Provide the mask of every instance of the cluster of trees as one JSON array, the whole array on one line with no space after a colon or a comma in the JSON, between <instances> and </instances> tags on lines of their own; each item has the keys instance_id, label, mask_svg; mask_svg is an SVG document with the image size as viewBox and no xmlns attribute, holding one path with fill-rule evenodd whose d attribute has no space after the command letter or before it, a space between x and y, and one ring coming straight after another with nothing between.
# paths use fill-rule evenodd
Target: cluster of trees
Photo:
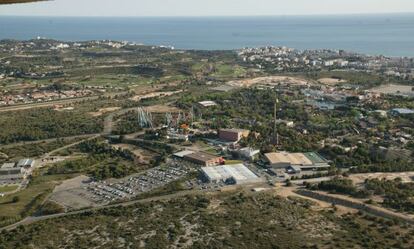
<instances>
[{"instance_id":1,"label":"cluster of trees","mask_svg":"<svg viewBox=\"0 0 414 249\"><path fill-rule=\"evenodd\" d=\"M92 140L91 140L83 142L78 145L79 150L84 153L87 153L93 155L103 155L105 156L114 158L115 157L119 157L126 160L130 161L134 161L135 157L133 153L131 151L122 149L121 148L117 149L116 149L112 146L109 144L105 143L101 143L96 139Z\"/></svg>"},{"instance_id":2,"label":"cluster of trees","mask_svg":"<svg viewBox=\"0 0 414 249\"><path fill-rule=\"evenodd\" d=\"M354 167L350 168L350 173L362 173L381 172L403 172L414 171L414 163L412 162L404 162L400 161L396 160L398 161L392 161L367 165L361 165Z\"/></svg>"},{"instance_id":3,"label":"cluster of trees","mask_svg":"<svg viewBox=\"0 0 414 249\"><path fill-rule=\"evenodd\" d=\"M403 183L401 178L397 178L393 180L379 179L367 179L365 182L365 188L370 191L371 191L377 195L380 195L384 197L383 205L387 207L393 208L402 211L413 213L414 211L414 199L413 201L414 193L414 183Z\"/></svg>"},{"instance_id":4,"label":"cluster of trees","mask_svg":"<svg viewBox=\"0 0 414 249\"><path fill-rule=\"evenodd\" d=\"M56 138L77 135L99 133L103 128L102 120L94 118L88 115L75 112L60 112L47 108L42 108L40 109L36 109L14 112L5 113L0 116L0 138L0 143L5 144L23 141L32 141L51 138Z\"/></svg>"},{"instance_id":5,"label":"cluster of trees","mask_svg":"<svg viewBox=\"0 0 414 249\"><path fill-rule=\"evenodd\" d=\"M47 172L49 174L61 174L82 173L86 173L95 178L100 180L108 178L120 178L136 172L136 169L133 164L135 157L130 151L121 149L116 149L105 143L101 143L97 140L89 140L91 141L86 141L78 145L79 150L84 153L89 153L88 157L56 164L49 168Z\"/></svg>"},{"instance_id":6,"label":"cluster of trees","mask_svg":"<svg viewBox=\"0 0 414 249\"><path fill-rule=\"evenodd\" d=\"M351 167L357 165L369 165L376 161L372 156L367 145L360 145L354 150L350 152L347 152L342 149L338 147L330 147L326 146L319 152L327 158L333 161L334 165L338 167Z\"/></svg>"},{"instance_id":7,"label":"cluster of trees","mask_svg":"<svg viewBox=\"0 0 414 249\"><path fill-rule=\"evenodd\" d=\"M121 178L131 174L137 172L136 166L135 168L133 164L124 160L120 160L119 158L108 158L108 156L103 154L99 154L95 155L92 155L86 158L60 163L54 165L48 169L47 174L53 175L58 174L65 174L82 173L87 174L96 179L100 180L110 178Z\"/></svg>"},{"instance_id":8,"label":"cluster of trees","mask_svg":"<svg viewBox=\"0 0 414 249\"><path fill-rule=\"evenodd\" d=\"M132 168L133 167L124 164L118 163L119 164L113 163L109 164L104 164L97 166L94 170L90 171L90 175L94 178L98 180L101 180L109 178L121 178L137 172Z\"/></svg>"},{"instance_id":9,"label":"cluster of trees","mask_svg":"<svg viewBox=\"0 0 414 249\"><path fill-rule=\"evenodd\" d=\"M307 184L307 188L311 189L312 190L320 190L327 191L331 193L335 193L349 195L358 198L365 198L369 196L369 192L363 189L357 189L356 187L350 179L335 177L334 179L326 181L321 182L315 185Z\"/></svg>"},{"instance_id":10,"label":"cluster of trees","mask_svg":"<svg viewBox=\"0 0 414 249\"><path fill-rule=\"evenodd\" d=\"M162 142L143 140L145 141L134 141L135 145L143 148L153 152L157 153L157 155L153 157L150 161L151 166L155 167L161 165L166 159L169 155L171 155L174 149L170 146L168 144L160 143Z\"/></svg>"},{"instance_id":11,"label":"cluster of trees","mask_svg":"<svg viewBox=\"0 0 414 249\"><path fill-rule=\"evenodd\" d=\"M366 198L372 195L384 196L383 206L406 212L414 213L414 183L403 183L400 177L393 180L379 179L367 179L364 183L364 188L359 189L353 184L352 180L344 178L335 178L328 181L324 181L318 184L314 184L306 183L306 188L313 190L320 190L327 191L331 193L335 193L349 195L356 198Z\"/></svg>"},{"instance_id":12,"label":"cluster of trees","mask_svg":"<svg viewBox=\"0 0 414 249\"><path fill-rule=\"evenodd\" d=\"M5 154L7 155L9 160L14 159L26 157L36 157L44 154L53 150L61 147L69 143L73 142L73 140L70 140L56 139L56 141L47 142L43 142L31 144L12 146L14 147L8 147L2 148L1 147L0 152ZM0 159L0 163L7 160L5 159L7 158L2 159L1 157Z\"/></svg>"},{"instance_id":13,"label":"cluster of trees","mask_svg":"<svg viewBox=\"0 0 414 249\"><path fill-rule=\"evenodd\" d=\"M138 115L135 111L131 111L119 117L119 121L117 122L116 127L112 132L113 134L118 135L123 135L132 133L137 132L142 130L142 128L139 124Z\"/></svg>"},{"instance_id":14,"label":"cluster of trees","mask_svg":"<svg viewBox=\"0 0 414 249\"><path fill-rule=\"evenodd\" d=\"M60 174L68 174L85 172L90 169L95 165L99 163L101 160L105 160L105 158L98 155L94 155L96 156L92 156L85 158L54 164L54 165L48 168L47 173L47 174L51 175Z\"/></svg>"}]
</instances>

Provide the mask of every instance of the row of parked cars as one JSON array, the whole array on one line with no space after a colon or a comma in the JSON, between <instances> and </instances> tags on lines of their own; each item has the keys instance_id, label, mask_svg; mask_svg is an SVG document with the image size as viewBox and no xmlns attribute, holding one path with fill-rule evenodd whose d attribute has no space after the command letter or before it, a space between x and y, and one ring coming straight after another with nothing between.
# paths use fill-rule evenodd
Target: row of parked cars
<instances>
[{"instance_id":1,"label":"row of parked cars","mask_svg":"<svg viewBox=\"0 0 414 249\"><path fill-rule=\"evenodd\" d=\"M105 181L92 182L85 188L92 194L92 198L95 202L102 203L106 203L123 199L129 199L141 193L148 192L154 189L165 185L181 178L189 173L189 170L187 166L176 161L170 161L166 166L158 167L147 170L146 172L125 178L114 183L109 183Z\"/></svg>"}]
</instances>

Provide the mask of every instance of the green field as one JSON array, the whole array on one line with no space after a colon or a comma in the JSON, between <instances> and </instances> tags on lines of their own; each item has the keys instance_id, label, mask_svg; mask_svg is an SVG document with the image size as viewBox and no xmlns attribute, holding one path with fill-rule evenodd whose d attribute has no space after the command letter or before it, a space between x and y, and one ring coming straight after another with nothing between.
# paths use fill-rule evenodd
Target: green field
<instances>
[{"instance_id":1,"label":"green field","mask_svg":"<svg viewBox=\"0 0 414 249\"><path fill-rule=\"evenodd\" d=\"M26 216L34 214L41 206L46 197L51 193L56 185L60 184L61 181L69 179L78 175L73 174L61 175L42 175L36 176L36 173L32 180L26 189L20 191L14 194L8 195L0 199L0 227L17 221Z\"/></svg>"},{"instance_id":2,"label":"green field","mask_svg":"<svg viewBox=\"0 0 414 249\"><path fill-rule=\"evenodd\" d=\"M0 186L0 193L4 193L13 191L17 189L18 187L18 185L6 185L4 186Z\"/></svg>"}]
</instances>

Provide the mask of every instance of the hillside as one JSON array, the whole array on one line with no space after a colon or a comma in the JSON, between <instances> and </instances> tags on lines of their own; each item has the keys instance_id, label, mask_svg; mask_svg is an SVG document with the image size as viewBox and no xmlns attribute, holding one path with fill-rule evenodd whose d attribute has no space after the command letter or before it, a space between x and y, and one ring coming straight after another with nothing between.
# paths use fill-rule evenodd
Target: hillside
<instances>
[{"instance_id":1,"label":"hillside","mask_svg":"<svg viewBox=\"0 0 414 249\"><path fill-rule=\"evenodd\" d=\"M340 216L328 211L316 211L313 205L307 201L296 199L285 199L269 193L255 194L235 192L231 193L203 196L187 196L163 202L161 201L137 204L129 207L108 209L40 222L11 232L5 232L0 235L0 248L157 248L303 248L412 248L412 238L413 228L408 226L400 226L391 221L355 214L344 214Z\"/></svg>"}]
</instances>

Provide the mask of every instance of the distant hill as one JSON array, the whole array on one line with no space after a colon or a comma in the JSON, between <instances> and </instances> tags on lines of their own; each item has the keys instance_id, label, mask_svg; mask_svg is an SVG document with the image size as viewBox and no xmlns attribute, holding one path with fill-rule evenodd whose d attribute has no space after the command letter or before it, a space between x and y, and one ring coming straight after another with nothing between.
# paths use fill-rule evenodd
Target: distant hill
<instances>
[{"instance_id":1,"label":"distant hill","mask_svg":"<svg viewBox=\"0 0 414 249\"><path fill-rule=\"evenodd\" d=\"M35 2L42 1L46 1L44 0L0 0L0 4L9 4L22 3Z\"/></svg>"}]
</instances>

